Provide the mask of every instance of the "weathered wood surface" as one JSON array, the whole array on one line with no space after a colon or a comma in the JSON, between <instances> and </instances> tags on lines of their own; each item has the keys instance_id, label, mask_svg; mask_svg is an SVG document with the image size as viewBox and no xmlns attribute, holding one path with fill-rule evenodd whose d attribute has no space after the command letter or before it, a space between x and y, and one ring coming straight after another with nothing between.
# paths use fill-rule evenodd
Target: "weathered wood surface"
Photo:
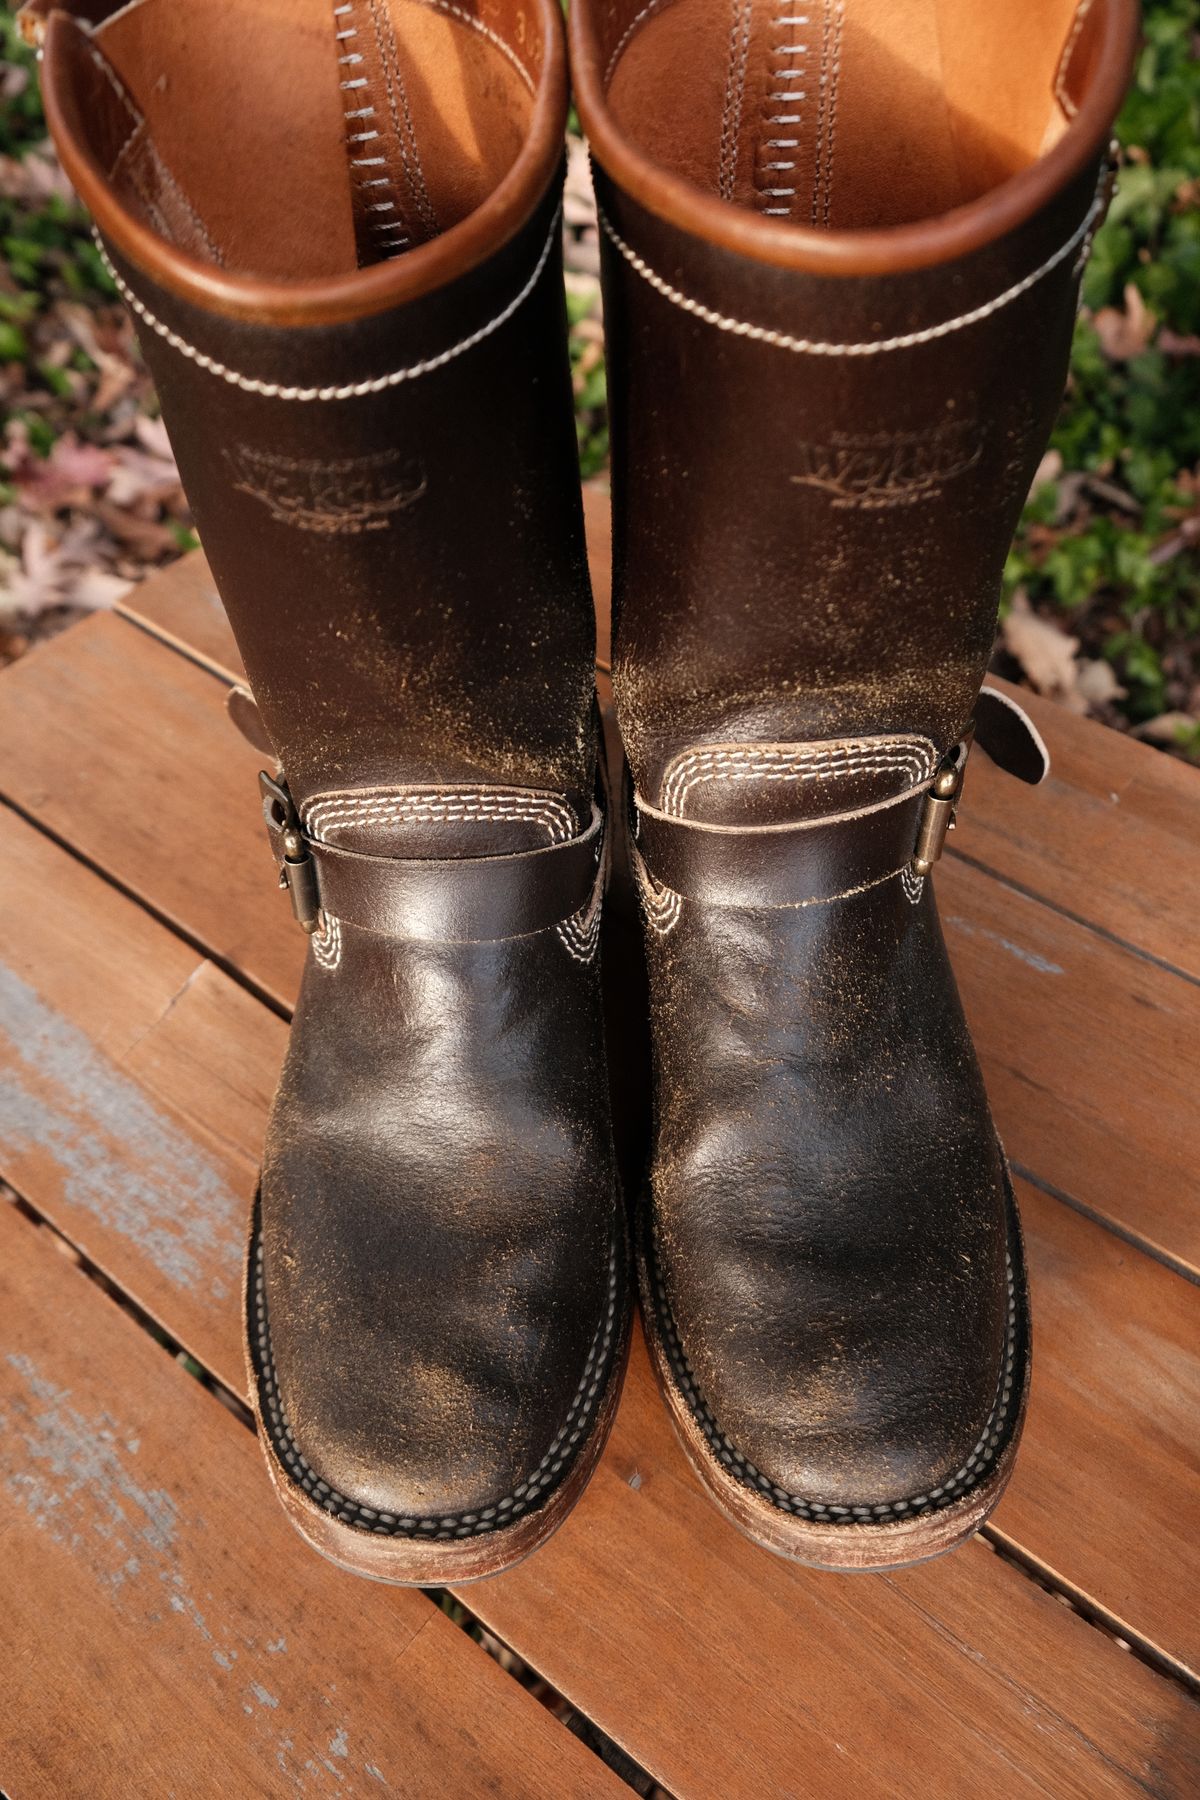
<instances>
[{"instance_id":1,"label":"weathered wood surface","mask_svg":"<svg viewBox=\"0 0 1200 1800\"><path fill-rule=\"evenodd\" d=\"M179 589L170 575L141 591L140 620L91 620L0 676L0 792L36 823L0 816L0 1172L226 1384L242 1385L236 1294L242 1221L285 1027L248 989L288 1002L303 951L274 893L253 790L256 761L224 719L218 669L230 662L195 562ZM506 1577L463 1591L466 1604L679 1795L1198 1792L1200 1734L1195 1703L978 1543L943 1564L858 1583L791 1569L738 1539L706 1503L678 1456L639 1352L609 1454L576 1515L541 1554ZM1200 1130L1188 1090L1200 994L1181 974L1195 922L1181 883L1163 883L1165 928L1125 903L1102 864L1090 881L1083 838L1061 831L1040 878L1015 891L980 846L1001 844L991 775L974 772L961 849L937 876L942 910L1009 1151L1034 1178L1178 1264L1200 1263L1194 1206ZM1200 1291L1176 1271L1050 1195L1021 1183L1037 1309L1034 1401L1015 1483L997 1517L998 1536L1169 1661L1199 1670L1196 1422L1200 1383ZM1194 858L1200 787L1189 772L1076 720L1066 720L1055 805L1070 808L1071 770L1107 766L1090 736L1133 753L1122 804L1153 831L1162 867L1182 866L1190 810ZM6 1033L14 995L39 1030ZM1025 831L1043 800L1021 793ZM301 1574L311 1560L297 1541L290 1551ZM360 1589L333 1578L349 1607Z\"/></svg>"},{"instance_id":2,"label":"weathered wood surface","mask_svg":"<svg viewBox=\"0 0 1200 1800\"><path fill-rule=\"evenodd\" d=\"M902 1748L906 1777L934 1795L1050 1792L1078 1796L1133 1792L1165 1767L1181 1792L1200 1777L1200 1716L1183 1691L1135 1662L978 1543L950 1560L884 1580L842 1581L779 1564L736 1536L710 1507L677 1452L639 1347L612 1446L580 1508L549 1546L511 1575L463 1591L468 1605L678 1794L792 1793L797 1767L826 1769L831 1793L888 1795ZM0 915L7 925L0 1051L0 1136L5 1174L29 1201L232 1388L243 1387L237 1292L243 1224L266 1101L283 1043L284 1024L147 914L22 821L1 820ZM1021 1195L1036 1236L1044 1209L1067 1238L1053 1247L1066 1266L1041 1306L1041 1338L1053 1346L1062 1336L1056 1311L1079 1274L1071 1233L1104 1234L1053 1202ZM277 1508L252 1445L244 1516L276 1527ZM90 1329L84 1341L97 1390L125 1393L125 1379ZM312 1558L278 1517L279 1554L302 1589ZM315 1565L356 1619L361 1585ZM1081 1364L1101 1370L1122 1354L1119 1344L1084 1342ZM7 1303L0 1303L6 1349L28 1335ZM1128 1324L1134 1336L1162 1328L1161 1305ZM60 1341L62 1312L55 1301L43 1328ZM1141 1257L1149 1274L1182 1290L1178 1277ZM1128 1441L1141 1427L1133 1407L1124 1422ZM1038 1380L1060 1389L1044 1358ZM155 1483L174 1496L171 1467Z\"/></svg>"},{"instance_id":3,"label":"weathered wood surface","mask_svg":"<svg viewBox=\"0 0 1200 1800\"><path fill-rule=\"evenodd\" d=\"M249 1432L9 1204L0 1203L0 1582L5 1602L0 1644L0 1782L14 1800L126 1800L130 1796L377 1795L617 1796L629 1790L422 1594L357 1584L318 1558L303 1557L279 1508L266 1505L260 1454Z\"/></svg>"}]
</instances>

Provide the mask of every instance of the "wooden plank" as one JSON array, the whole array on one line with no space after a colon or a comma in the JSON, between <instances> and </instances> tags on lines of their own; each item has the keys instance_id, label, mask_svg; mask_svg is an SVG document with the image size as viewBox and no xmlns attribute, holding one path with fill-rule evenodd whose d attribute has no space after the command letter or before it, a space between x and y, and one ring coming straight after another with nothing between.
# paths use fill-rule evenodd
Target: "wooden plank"
<instances>
[{"instance_id":1,"label":"wooden plank","mask_svg":"<svg viewBox=\"0 0 1200 1800\"><path fill-rule=\"evenodd\" d=\"M286 1041L287 1025L153 918L14 814L0 814L0 1170L18 1190L37 1197L60 1230L133 1291L144 1310L234 1389L242 1385L239 1273L267 1108Z\"/></svg>"},{"instance_id":2,"label":"wooden plank","mask_svg":"<svg viewBox=\"0 0 1200 1800\"><path fill-rule=\"evenodd\" d=\"M1174 1660L1200 1678L1200 1549L1197 1545L1200 1499L1200 1289L1025 1183L1017 1184L1031 1262L1034 1335L1032 1391L1026 1430L1011 1485L994 1518L1001 1531L1077 1588L1084 1588L1133 1633L1147 1635Z\"/></svg>"},{"instance_id":3,"label":"wooden plank","mask_svg":"<svg viewBox=\"0 0 1200 1800\"><path fill-rule=\"evenodd\" d=\"M518 1570L472 1591L471 1603L512 1639L540 1636L544 1665L569 1643L578 1701L613 1736L624 1719L632 1752L678 1795L758 1800L765 1794L863 1800L876 1796L1092 1797L1133 1785L1153 1794L1190 1793L1198 1780L1200 1711L1182 1687L1156 1676L1033 1584L1021 1588L981 1538L932 1565L859 1580L805 1571L757 1550L730 1529L701 1493L673 1441L657 1453L661 1411L640 1340L610 1450L584 1500L589 1554L582 1558L566 1529ZM611 1646L614 1588L621 1597L619 1654Z\"/></svg>"},{"instance_id":4,"label":"wooden plank","mask_svg":"<svg viewBox=\"0 0 1200 1800\"><path fill-rule=\"evenodd\" d=\"M124 621L96 617L6 670L0 690L0 791L200 943L284 1004L293 996L305 947L274 881L261 826L255 777L260 758L235 732L225 716L222 684ZM1190 1101L1187 1076L1200 1035L1200 990L1058 913L1010 891L956 859L947 859L937 878L958 969L1009 1153L1036 1177L1187 1266L1200 1266L1200 1213L1194 1204L1200 1155L1200 1112Z\"/></svg>"},{"instance_id":5,"label":"wooden plank","mask_svg":"<svg viewBox=\"0 0 1200 1800\"><path fill-rule=\"evenodd\" d=\"M216 958L249 972L263 990L282 1001L295 990L306 947L289 928L287 897L276 890L255 784L263 756L242 740L225 715L223 683L126 621L97 614L9 667L0 696L0 792L142 899Z\"/></svg>"},{"instance_id":6,"label":"wooden plank","mask_svg":"<svg viewBox=\"0 0 1200 1800\"><path fill-rule=\"evenodd\" d=\"M1034 791L1002 774L982 755L973 757L959 825L950 843L953 853L972 857L991 871L1200 981L1200 908L1196 904L1198 847L1200 843L1200 773L1179 761L1008 684L998 682L1030 712L1051 750L1052 772L1045 785Z\"/></svg>"},{"instance_id":7,"label":"wooden plank","mask_svg":"<svg viewBox=\"0 0 1200 1800\"><path fill-rule=\"evenodd\" d=\"M838 1744L854 1744L851 1794L889 1793L886 1757L872 1787L864 1770L879 1746L858 1710L908 1718L903 1737L920 1739L912 1780L932 1793L1021 1792L1036 1771L1054 1794L1115 1792L1144 1777L1164 1737L1177 1757L1200 1754L1200 1720L1162 1683L977 1545L944 1562L884 1581L841 1582L788 1567L745 1543L714 1513L683 1463L639 1352L602 1473L552 1545L511 1575L467 1590L467 1605L679 1794L784 1792L806 1758L840 1769ZM1191 1598L1196 1588L1194 1406L1198 1375L1197 1290L1068 1209L1024 1188L1037 1320L1034 1401L1015 1483L999 1519L1019 1544L1173 1657L1200 1669L1200 1632ZM135 1085L206 1158L220 1145L235 1170L250 1167L280 1046L278 1020L259 1036L251 1016L262 1008L215 970L164 1005L184 966L150 941L171 936L119 894L100 912L101 880L17 820L4 825L0 917L5 960L45 1002L40 1041L112 1027L101 1043L113 1059L136 1033ZM229 1231L196 1246L191 1302L169 1284L136 1213L105 1217L70 1188L78 1146L112 1138L111 1114L83 1097L40 1154L0 1165L0 1170L123 1288L141 1298L229 1385L242 1390L236 1295L240 1248ZM162 1199L177 1236L187 1243L212 1204L208 1187L182 1180ZM155 972L138 1011L113 1012L122 962ZM0 1039L0 1096L30 1088L29 1056ZM111 962L91 995L88 922L101 917ZM1102 1746L1118 1775L1090 1767L1082 1745ZM42 894L54 892L57 915L44 930L37 910ZM646 1706L646 1668L655 1670L654 1706ZM0 1113L0 1144L13 1140L11 1120ZM262 1476L260 1508L275 1507ZM88 1071L87 1093L108 1092Z\"/></svg>"},{"instance_id":8,"label":"wooden plank","mask_svg":"<svg viewBox=\"0 0 1200 1800\"><path fill-rule=\"evenodd\" d=\"M1200 988L1125 950L958 859L946 859L936 877L939 906L1000 1131L1012 1158L1042 1181L1191 1271L1200 1274L1200 1110L1195 1103L1196 1046L1200 1043ZM1200 883L1200 842L1195 877Z\"/></svg>"},{"instance_id":9,"label":"wooden plank","mask_svg":"<svg viewBox=\"0 0 1200 1800\"><path fill-rule=\"evenodd\" d=\"M200 661L228 682L245 679L244 666L203 552L195 550L167 569L154 573L134 587L115 611L169 644Z\"/></svg>"},{"instance_id":10,"label":"wooden plank","mask_svg":"<svg viewBox=\"0 0 1200 1800\"><path fill-rule=\"evenodd\" d=\"M607 483L592 481L583 486L584 513L591 581L597 619L597 645L596 658L598 667L607 673L611 670L611 604L612 582L611 498Z\"/></svg>"},{"instance_id":11,"label":"wooden plank","mask_svg":"<svg viewBox=\"0 0 1200 1800\"><path fill-rule=\"evenodd\" d=\"M259 1453L251 1435L11 1206L0 1204L0 1475L5 1614L0 1650L4 1728L0 1740L0 1781L14 1796L218 1794L496 1794L524 1800L532 1793L615 1796L629 1791L429 1601L415 1592L357 1584L347 1605L347 1578L330 1565L303 1555L281 1511L265 1504Z\"/></svg>"}]
</instances>

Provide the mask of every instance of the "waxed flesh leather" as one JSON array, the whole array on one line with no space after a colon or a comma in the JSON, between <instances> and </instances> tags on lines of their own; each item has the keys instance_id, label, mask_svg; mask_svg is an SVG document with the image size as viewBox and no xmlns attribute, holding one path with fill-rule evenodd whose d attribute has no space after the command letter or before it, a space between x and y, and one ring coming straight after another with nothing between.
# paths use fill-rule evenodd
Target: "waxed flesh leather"
<instances>
[{"instance_id":1,"label":"waxed flesh leather","mask_svg":"<svg viewBox=\"0 0 1200 1800\"><path fill-rule=\"evenodd\" d=\"M658 1373L704 1429L708 1454L770 1510L855 1526L935 1511L986 1485L1017 1431L1027 1348L1019 1235L1008 1177L937 920L932 884L910 862L923 792L974 716L993 637L1004 557L1062 392L1082 264L1104 207L1106 137L1128 71L1136 9L1114 0L1088 8L877 6L725 7L722 37L698 0L652 9L582 0L570 17L577 101L592 144L601 223L613 450L614 686L636 803L631 808L650 986L655 1114L643 1218L645 1303L664 1346ZM890 94L872 72L923 63L926 93ZM1028 780L1044 772L1041 743L1022 734L1006 759ZM977 112L994 104L991 141L962 131L968 92ZM846 29L841 113L829 106L840 15ZM790 25L794 78L781 79L773 24ZM994 745L1006 736L1002 700L979 712ZM644 96L670 83L673 113L652 118ZM946 38L905 36L940 9ZM958 136L959 163L941 162L945 118ZM697 42L729 45L718 76ZM996 95L1007 85L1020 101L1007 119ZM994 24L1007 44L989 60Z\"/></svg>"},{"instance_id":2,"label":"waxed flesh leather","mask_svg":"<svg viewBox=\"0 0 1200 1800\"><path fill-rule=\"evenodd\" d=\"M558 8L372 6L372 48L360 57L344 12L309 1L204 9L159 1L34 8L44 21L43 85L59 149L100 222L103 251L135 318L188 496L254 692L253 729L272 745L308 838L320 909L266 1138L248 1281L250 1362L274 1476L306 1506L355 1531L440 1544L493 1533L544 1506L595 1444L602 1405L619 1378L627 1305L625 1230L613 1163L597 949L605 872L595 792L594 622L585 566L558 240L566 72ZM403 1579L438 1579L444 1564L408 1561Z\"/></svg>"}]
</instances>

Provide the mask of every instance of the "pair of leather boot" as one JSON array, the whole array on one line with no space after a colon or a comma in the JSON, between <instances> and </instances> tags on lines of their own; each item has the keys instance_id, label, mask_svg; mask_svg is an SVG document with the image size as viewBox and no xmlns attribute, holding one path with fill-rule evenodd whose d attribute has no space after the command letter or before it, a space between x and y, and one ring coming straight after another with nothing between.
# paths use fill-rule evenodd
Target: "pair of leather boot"
<instances>
[{"instance_id":1,"label":"pair of leather boot","mask_svg":"<svg viewBox=\"0 0 1200 1800\"><path fill-rule=\"evenodd\" d=\"M459 1581L510 1565L554 1531L595 1467L617 1403L629 1332L631 1272L610 1119L598 957L615 822L622 819L644 924L654 1071L650 1163L633 1211L647 1341L684 1448L720 1507L759 1543L820 1566L883 1567L933 1554L974 1531L1005 1486L1020 1430L1029 1370L1028 1310L1017 1211L939 930L929 874L953 817L972 740L1029 780L1045 756L1019 709L982 693L1003 560L1062 391L1082 266L1106 201L1107 145L1137 31L1130 0L575 0L570 21L575 94L597 163L613 436L615 696L629 771L611 803L603 776L561 279L559 195L568 80L557 0L33 0L50 125L139 334L275 765L262 781L267 831L310 948L254 1207L246 1289L250 1374L272 1481L304 1537L349 1569L400 1582Z\"/></svg>"}]
</instances>

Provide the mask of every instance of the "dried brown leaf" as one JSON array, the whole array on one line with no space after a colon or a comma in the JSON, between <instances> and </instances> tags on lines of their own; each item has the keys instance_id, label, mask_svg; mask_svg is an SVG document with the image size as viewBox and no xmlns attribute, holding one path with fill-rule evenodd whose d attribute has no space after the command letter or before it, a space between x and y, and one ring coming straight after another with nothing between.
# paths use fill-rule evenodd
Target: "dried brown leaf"
<instances>
[{"instance_id":1,"label":"dried brown leaf","mask_svg":"<svg viewBox=\"0 0 1200 1800\"><path fill-rule=\"evenodd\" d=\"M1112 307L1101 308L1094 316L1092 321L1105 355L1114 361L1124 361L1136 356L1148 347L1157 325L1157 318L1147 307L1137 287L1131 283L1124 290L1125 310Z\"/></svg>"},{"instance_id":2,"label":"dried brown leaf","mask_svg":"<svg viewBox=\"0 0 1200 1800\"><path fill-rule=\"evenodd\" d=\"M1059 700L1077 712L1087 712L1087 702L1078 689L1078 671L1075 659L1080 640L1070 636L1054 623L1033 612L1025 595L1019 590L1000 625L1005 647L1018 663L1030 683L1039 693Z\"/></svg>"},{"instance_id":3,"label":"dried brown leaf","mask_svg":"<svg viewBox=\"0 0 1200 1800\"><path fill-rule=\"evenodd\" d=\"M1133 731L1134 736L1146 740L1167 745L1176 745L1183 734L1193 732L1200 722L1196 717L1181 711L1171 711L1136 726Z\"/></svg>"}]
</instances>

